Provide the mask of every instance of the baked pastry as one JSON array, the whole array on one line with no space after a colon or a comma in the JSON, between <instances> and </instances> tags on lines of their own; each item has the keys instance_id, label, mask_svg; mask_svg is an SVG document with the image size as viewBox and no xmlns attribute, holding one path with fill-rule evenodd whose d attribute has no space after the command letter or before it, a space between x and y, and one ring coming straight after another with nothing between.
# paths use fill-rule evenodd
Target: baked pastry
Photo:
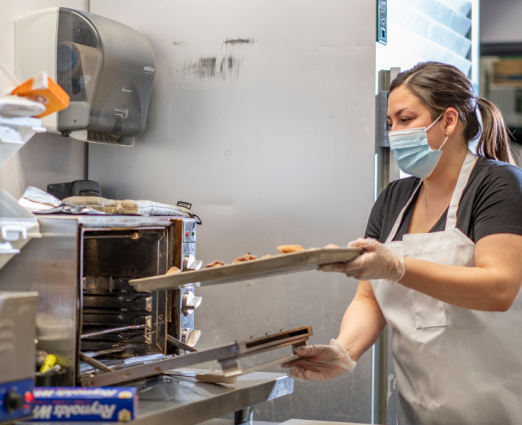
<instances>
[{"instance_id":1,"label":"baked pastry","mask_svg":"<svg viewBox=\"0 0 522 425\"><path fill-rule=\"evenodd\" d=\"M298 245L282 245L277 247L278 252L279 252L283 254L299 252L301 252L305 250L302 246Z\"/></svg>"},{"instance_id":2,"label":"baked pastry","mask_svg":"<svg viewBox=\"0 0 522 425\"><path fill-rule=\"evenodd\" d=\"M260 258L263 259L267 259L272 257L272 255L270 254L265 254L267 255L264 255Z\"/></svg>"},{"instance_id":3,"label":"baked pastry","mask_svg":"<svg viewBox=\"0 0 522 425\"><path fill-rule=\"evenodd\" d=\"M231 384L237 382L237 376L225 377L222 372L209 371L201 374L196 374L195 377L196 380L204 382L216 383L220 383Z\"/></svg>"},{"instance_id":4,"label":"baked pastry","mask_svg":"<svg viewBox=\"0 0 522 425\"><path fill-rule=\"evenodd\" d=\"M338 249L339 247L338 245L332 244L331 243L327 244L324 248L325 249Z\"/></svg>"},{"instance_id":5,"label":"baked pastry","mask_svg":"<svg viewBox=\"0 0 522 425\"><path fill-rule=\"evenodd\" d=\"M166 273L166 275L173 274L181 272L181 271L178 267L174 266L170 268Z\"/></svg>"},{"instance_id":6,"label":"baked pastry","mask_svg":"<svg viewBox=\"0 0 522 425\"><path fill-rule=\"evenodd\" d=\"M249 254L244 255L244 256L236 258L233 262L233 264L255 260L258 258L253 255Z\"/></svg>"},{"instance_id":7,"label":"baked pastry","mask_svg":"<svg viewBox=\"0 0 522 425\"><path fill-rule=\"evenodd\" d=\"M209 268L220 267L225 265L225 263L221 261L215 261L213 262L208 264L203 268Z\"/></svg>"}]
</instances>

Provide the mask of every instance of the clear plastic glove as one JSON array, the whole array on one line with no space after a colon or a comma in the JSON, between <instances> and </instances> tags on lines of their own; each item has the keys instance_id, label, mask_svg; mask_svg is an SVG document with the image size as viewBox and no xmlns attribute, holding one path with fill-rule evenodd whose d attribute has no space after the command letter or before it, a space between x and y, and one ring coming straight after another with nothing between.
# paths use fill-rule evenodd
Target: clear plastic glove
<instances>
[{"instance_id":1,"label":"clear plastic glove","mask_svg":"<svg viewBox=\"0 0 522 425\"><path fill-rule=\"evenodd\" d=\"M404 257L394 253L379 242L373 239L358 239L349 243L347 247L360 247L364 249L364 253L352 261L345 263L336 263L319 266L317 270L327 272L336 272L345 273L348 277L353 277L359 280L386 279L394 282L398 282L403 278L405 271Z\"/></svg>"},{"instance_id":2,"label":"clear plastic glove","mask_svg":"<svg viewBox=\"0 0 522 425\"><path fill-rule=\"evenodd\" d=\"M343 345L334 339L331 339L330 345L313 345L300 347L294 350L295 354L303 357L303 358L282 364L281 367L289 369L288 374L289 377L302 381L320 380L321 381L332 379L341 375L346 371L352 372L356 366L356 362L352 360L348 352Z\"/></svg>"}]
</instances>

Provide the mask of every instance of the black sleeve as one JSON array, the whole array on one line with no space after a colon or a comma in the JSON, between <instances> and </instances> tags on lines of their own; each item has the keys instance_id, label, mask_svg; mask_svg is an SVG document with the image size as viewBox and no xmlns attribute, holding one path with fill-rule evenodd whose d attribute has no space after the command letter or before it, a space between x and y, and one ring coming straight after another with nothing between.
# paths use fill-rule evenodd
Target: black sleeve
<instances>
[{"instance_id":1,"label":"black sleeve","mask_svg":"<svg viewBox=\"0 0 522 425\"><path fill-rule=\"evenodd\" d=\"M365 238L370 238L378 240L382 242L381 239L382 230L384 213L385 213L385 204L388 191L390 186L388 185L380 194L377 200L372 208L365 233Z\"/></svg>"},{"instance_id":2,"label":"black sleeve","mask_svg":"<svg viewBox=\"0 0 522 425\"><path fill-rule=\"evenodd\" d=\"M478 191L474 202L473 211L474 237L475 242L484 237L489 235L501 233L508 233L522 235L522 169L508 164L498 164L499 165L490 168L488 174Z\"/></svg>"}]
</instances>

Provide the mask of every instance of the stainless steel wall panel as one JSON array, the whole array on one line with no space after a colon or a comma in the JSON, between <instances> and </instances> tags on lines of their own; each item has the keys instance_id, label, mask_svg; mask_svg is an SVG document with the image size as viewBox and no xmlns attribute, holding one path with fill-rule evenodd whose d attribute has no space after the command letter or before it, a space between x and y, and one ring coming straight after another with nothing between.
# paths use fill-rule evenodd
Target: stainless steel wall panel
<instances>
[{"instance_id":1,"label":"stainless steel wall panel","mask_svg":"<svg viewBox=\"0 0 522 425\"><path fill-rule=\"evenodd\" d=\"M25 379L32 379L34 375L35 353L35 347L34 340L36 336L36 327L35 323L38 295L36 292L17 292L0 290L0 384L4 384ZM1 391L6 391L4 387Z\"/></svg>"},{"instance_id":2,"label":"stainless steel wall panel","mask_svg":"<svg viewBox=\"0 0 522 425\"><path fill-rule=\"evenodd\" d=\"M0 290L29 291L39 291L38 306L36 317L38 348L57 355L59 364L67 367L68 373L65 384L74 385L74 362L76 357L78 324L78 305L80 294L80 278L81 272L78 268L79 227L76 220L72 219L55 220L39 217L40 231L43 237L39 239L32 239L0 272Z\"/></svg>"},{"instance_id":3,"label":"stainless steel wall panel","mask_svg":"<svg viewBox=\"0 0 522 425\"><path fill-rule=\"evenodd\" d=\"M198 228L198 256L206 262L217 260L229 262L239 255L275 253L276 246L287 242L317 247L332 242L341 245L362 235L373 203L375 84L375 31L376 3L351 0L272 0L258 1L234 0L114 1L91 0L91 11L128 24L144 34L154 50L157 66L147 129L129 149L91 144L89 177L101 182L105 195L116 198L150 199L167 203L192 202L194 211L203 218L204 225ZM309 272L290 276L195 290L204 300L196 315L196 327L202 330L201 348L205 348L283 328L312 324L315 333L311 343L326 343L337 334L344 311L356 292L357 281L337 275ZM297 417L328 420L370 422L371 362L370 352L361 358L355 372L328 383L296 384L295 394L257 407L256 420L280 421Z\"/></svg>"}]
</instances>

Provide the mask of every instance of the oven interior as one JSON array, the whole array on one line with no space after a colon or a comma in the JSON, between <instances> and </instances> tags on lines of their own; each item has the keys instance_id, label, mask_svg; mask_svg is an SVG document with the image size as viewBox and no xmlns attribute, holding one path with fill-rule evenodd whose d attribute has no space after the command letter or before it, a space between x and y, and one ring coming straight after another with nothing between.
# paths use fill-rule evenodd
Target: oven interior
<instances>
[{"instance_id":1,"label":"oven interior","mask_svg":"<svg viewBox=\"0 0 522 425\"><path fill-rule=\"evenodd\" d=\"M195 255L195 221L190 219L173 220L169 226L149 228L106 229L84 228L82 233L83 241L83 273L82 293L80 299L81 329L78 341L79 354L77 364L79 378L96 371L96 362L102 363L106 368L113 369L159 360L184 352L168 341L167 335L195 346L201 333L194 331L193 308L187 308L188 301L194 306L195 298L191 289L138 292L127 282L131 279L165 274L172 265L184 269L184 259Z\"/></svg>"}]
</instances>

